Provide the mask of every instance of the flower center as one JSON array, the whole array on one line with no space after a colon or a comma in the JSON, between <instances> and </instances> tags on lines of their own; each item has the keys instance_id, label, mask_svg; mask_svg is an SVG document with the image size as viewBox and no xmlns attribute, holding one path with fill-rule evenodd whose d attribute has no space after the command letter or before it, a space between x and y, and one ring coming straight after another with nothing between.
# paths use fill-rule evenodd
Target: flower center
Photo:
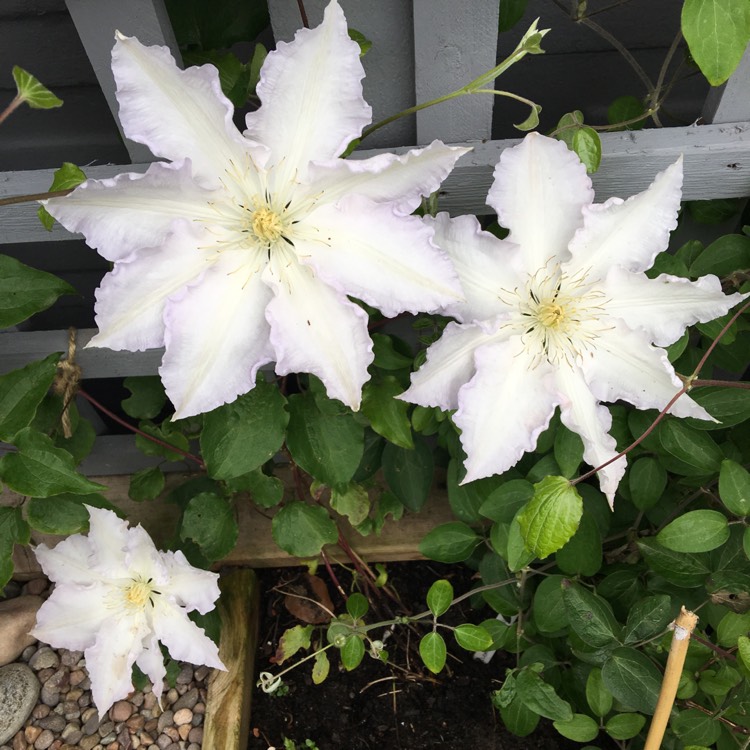
<instances>
[{"instance_id":1,"label":"flower center","mask_svg":"<svg viewBox=\"0 0 750 750\"><path fill-rule=\"evenodd\" d=\"M266 206L262 206L253 212L251 220L251 228L253 233L261 242L269 244L273 243L281 237L283 232L284 227L281 219L279 215Z\"/></svg>"},{"instance_id":2,"label":"flower center","mask_svg":"<svg viewBox=\"0 0 750 750\"><path fill-rule=\"evenodd\" d=\"M537 311L537 318L540 324L548 328L557 329L564 327L566 315L566 310L562 305L558 304L556 300L551 300L540 304Z\"/></svg>"},{"instance_id":3,"label":"flower center","mask_svg":"<svg viewBox=\"0 0 750 750\"><path fill-rule=\"evenodd\" d=\"M145 581L141 579L133 579L131 583L125 588L125 600L127 605L137 609L143 609L152 598L152 594L159 594L160 592L154 590L152 583L152 579Z\"/></svg>"}]
</instances>

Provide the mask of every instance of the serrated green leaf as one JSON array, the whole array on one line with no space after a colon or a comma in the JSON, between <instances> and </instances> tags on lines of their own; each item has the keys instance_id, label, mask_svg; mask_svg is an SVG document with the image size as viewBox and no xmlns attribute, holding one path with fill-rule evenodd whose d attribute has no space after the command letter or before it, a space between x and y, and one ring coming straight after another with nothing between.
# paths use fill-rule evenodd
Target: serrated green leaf
<instances>
[{"instance_id":1,"label":"serrated green leaf","mask_svg":"<svg viewBox=\"0 0 750 750\"><path fill-rule=\"evenodd\" d=\"M14 544L28 544L30 540L30 530L29 525L23 518L21 507L0 507L0 557L11 557Z\"/></svg>"},{"instance_id":2,"label":"serrated green leaf","mask_svg":"<svg viewBox=\"0 0 750 750\"><path fill-rule=\"evenodd\" d=\"M573 150L577 155L586 168L587 173L591 174L597 171L601 162L601 140L597 132L591 127L585 126L576 130L573 137Z\"/></svg>"},{"instance_id":3,"label":"serrated green leaf","mask_svg":"<svg viewBox=\"0 0 750 750\"><path fill-rule=\"evenodd\" d=\"M166 395L161 381L158 376L142 376L124 378L123 385L131 392L131 396L124 399L121 403L124 412L131 417L139 419L153 419L160 414L166 402Z\"/></svg>"},{"instance_id":4,"label":"serrated green leaf","mask_svg":"<svg viewBox=\"0 0 750 750\"><path fill-rule=\"evenodd\" d=\"M613 739L622 741L631 739L638 735L643 728L646 722L646 718L642 714L632 713L626 714L617 714L611 717L606 723L604 729Z\"/></svg>"},{"instance_id":5,"label":"serrated green leaf","mask_svg":"<svg viewBox=\"0 0 750 750\"><path fill-rule=\"evenodd\" d=\"M617 700L624 705L646 714L653 715L661 686L662 675L650 659L641 652L633 648L622 647L615 649L605 663L602 669L602 676L605 685Z\"/></svg>"},{"instance_id":6,"label":"serrated green leaf","mask_svg":"<svg viewBox=\"0 0 750 750\"><path fill-rule=\"evenodd\" d=\"M491 700L494 706L499 709L508 707L516 696L515 681L515 677L511 669L506 669L506 677L500 689L496 690L491 693Z\"/></svg>"},{"instance_id":7,"label":"serrated green leaf","mask_svg":"<svg viewBox=\"0 0 750 750\"><path fill-rule=\"evenodd\" d=\"M517 479L502 483L498 488L492 491L479 507L479 514L496 522L510 523L519 511L534 495L534 486L525 479Z\"/></svg>"},{"instance_id":8,"label":"serrated green leaf","mask_svg":"<svg viewBox=\"0 0 750 750\"><path fill-rule=\"evenodd\" d=\"M569 703L558 696L553 686L545 682L539 674L533 668L525 667L516 675L516 683L517 697L527 708L543 717L556 721L566 722L572 720L573 712Z\"/></svg>"},{"instance_id":9,"label":"serrated green leaf","mask_svg":"<svg viewBox=\"0 0 750 750\"><path fill-rule=\"evenodd\" d=\"M721 465L719 479L719 495L724 506L734 515L744 517L750 515L750 472L734 461L724 460Z\"/></svg>"},{"instance_id":10,"label":"serrated green leaf","mask_svg":"<svg viewBox=\"0 0 750 750\"><path fill-rule=\"evenodd\" d=\"M674 551L694 553L706 552L721 546L726 542L730 534L727 518L721 512L710 510L696 510L681 515L662 529L656 536L657 541L663 546Z\"/></svg>"},{"instance_id":11,"label":"serrated green leaf","mask_svg":"<svg viewBox=\"0 0 750 750\"><path fill-rule=\"evenodd\" d=\"M347 517L352 525L356 526L364 521L368 516L371 508L369 496L366 489L360 485L353 483L339 489L333 488L331 492L331 498L330 503L332 508L338 513Z\"/></svg>"},{"instance_id":12,"label":"serrated green leaf","mask_svg":"<svg viewBox=\"0 0 750 750\"><path fill-rule=\"evenodd\" d=\"M477 545L481 542L481 538L470 527L460 522L450 522L436 527L423 538L419 545L419 550L421 554L430 559L445 563L454 563L463 561L469 557Z\"/></svg>"},{"instance_id":13,"label":"serrated green leaf","mask_svg":"<svg viewBox=\"0 0 750 750\"><path fill-rule=\"evenodd\" d=\"M419 647L419 652L423 662L428 669L435 674L439 673L445 665L447 654L447 650L445 642L442 636L436 632L429 632L420 640Z\"/></svg>"},{"instance_id":14,"label":"serrated green leaf","mask_svg":"<svg viewBox=\"0 0 750 750\"><path fill-rule=\"evenodd\" d=\"M43 398L51 386L56 374L60 354L55 352L46 358L0 376L0 440L11 442L16 433L31 423Z\"/></svg>"},{"instance_id":15,"label":"serrated green leaf","mask_svg":"<svg viewBox=\"0 0 750 750\"><path fill-rule=\"evenodd\" d=\"M521 570L530 564L536 557L535 553L529 550L526 545L518 518L521 512L520 510L508 527L508 532L506 549L508 566L511 572L516 572ZM500 526L498 523L494 526Z\"/></svg>"},{"instance_id":16,"label":"serrated green leaf","mask_svg":"<svg viewBox=\"0 0 750 750\"><path fill-rule=\"evenodd\" d=\"M613 703L613 696L604 684L600 667L594 667L590 672L586 684L586 694L587 702L592 712L597 716L601 718L605 716L611 711Z\"/></svg>"},{"instance_id":17,"label":"serrated green leaf","mask_svg":"<svg viewBox=\"0 0 750 750\"><path fill-rule=\"evenodd\" d=\"M733 73L740 61L750 39L750 5L744 0L685 0L682 8L681 27L692 56L711 85L718 86L725 82Z\"/></svg>"},{"instance_id":18,"label":"serrated green leaf","mask_svg":"<svg viewBox=\"0 0 750 750\"><path fill-rule=\"evenodd\" d=\"M432 449L421 436L416 436L414 450L406 450L395 445L388 443L383 450L382 463L383 473L390 488L407 509L413 512L417 512L422 508L428 497L434 477L434 457Z\"/></svg>"},{"instance_id":19,"label":"serrated green leaf","mask_svg":"<svg viewBox=\"0 0 750 750\"><path fill-rule=\"evenodd\" d=\"M17 96L32 108L39 109L49 109L62 106L63 101L56 96L37 79L31 74L18 66L14 66L12 70L13 77L17 88Z\"/></svg>"},{"instance_id":20,"label":"serrated green leaf","mask_svg":"<svg viewBox=\"0 0 750 750\"><path fill-rule=\"evenodd\" d=\"M562 587L563 598L570 626L583 641L594 648L600 648L614 645L620 638L620 627L607 601L591 592L579 584L563 580Z\"/></svg>"},{"instance_id":21,"label":"serrated green leaf","mask_svg":"<svg viewBox=\"0 0 750 750\"><path fill-rule=\"evenodd\" d=\"M76 293L73 287L51 274L37 270L25 265L14 258L0 254L0 328L4 328L20 323L36 313L49 307L62 295Z\"/></svg>"},{"instance_id":22,"label":"serrated green leaf","mask_svg":"<svg viewBox=\"0 0 750 750\"><path fill-rule=\"evenodd\" d=\"M323 683L329 674L330 668L330 662L326 652L321 650L317 652L314 661L312 672L312 680L314 684L318 685Z\"/></svg>"},{"instance_id":23,"label":"serrated green leaf","mask_svg":"<svg viewBox=\"0 0 750 750\"><path fill-rule=\"evenodd\" d=\"M473 651L485 651L491 648L493 641L492 637L489 632L480 626L469 623L465 623L456 627L453 632L456 640L459 645L466 650Z\"/></svg>"},{"instance_id":24,"label":"serrated green leaf","mask_svg":"<svg viewBox=\"0 0 750 750\"><path fill-rule=\"evenodd\" d=\"M290 417L285 408L286 400L275 385L261 382L245 395L206 414L200 439L201 450L209 475L216 479L230 479L254 470L270 459L282 446Z\"/></svg>"},{"instance_id":25,"label":"serrated green leaf","mask_svg":"<svg viewBox=\"0 0 750 750\"><path fill-rule=\"evenodd\" d=\"M554 727L560 734L568 739L578 742L589 742L593 740L598 736L599 730L598 724L590 717L584 714L574 714L572 720L565 722L557 721L553 722Z\"/></svg>"},{"instance_id":26,"label":"serrated green leaf","mask_svg":"<svg viewBox=\"0 0 750 750\"><path fill-rule=\"evenodd\" d=\"M274 476L265 475L259 468L253 471L232 480L228 480L227 485L230 490L248 492L253 503L263 508L271 508L279 504L283 498L284 486L280 479Z\"/></svg>"},{"instance_id":27,"label":"serrated green leaf","mask_svg":"<svg viewBox=\"0 0 750 750\"><path fill-rule=\"evenodd\" d=\"M177 461L184 460L185 456L180 451L189 452L189 443L187 437L180 432L168 431L171 425L164 422L160 427L149 422L142 421L138 424L140 431L155 439L152 440L137 433L135 439L136 447L147 456L161 456L169 461Z\"/></svg>"},{"instance_id":28,"label":"serrated green leaf","mask_svg":"<svg viewBox=\"0 0 750 750\"><path fill-rule=\"evenodd\" d=\"M64 493L81 494L96 492L106 489L103 485L92 482L76 472L72 456L66 451L55 447L50 438L28 427L20 431L15 437L17 452L9 452L0 459L0 478L12 489L20 494L36 497L47 497Z\"/></svg>"},{"instance_id":29,"label":"serrated green leaf","mask_svg":"<svg viewBox=\"0 0 750 750\"><path fill-rule=\"evenodd\" d=\"M180 528L180 538L193 540L208 560L214 561L226 556L235 546L238 536L238 526L230 503L224 498L212 492L202 492L192 497L184 510Z\"/></svg>"},{"instance_id":30,"label":"serrated green leaf","mask_svg":"<svg viewBox=\"0 0 750 750\"><path fill-rule=\"evenodd\" d=\"M31 498L26 507L26 514L29 525L36 530L43 533L65 535L84 532L89 528L89 513L85 506L89 506L108 509L118 513L122 518L122 513L101 494L77 495L67 493L46 498Z\"/></svg>"},{"instance_id":31,"label":"serrated green leaf","mask_svg":"<svg viewBox=\"0 0 750 750\"><path fill-rule=\"evenodd\" d=\"M453 599L453 588L449 581L442 579L434 582L428 591L426 600L428 608L436 618L448 610Z\"/></svg>"},{"instance_id":32,"label":"serrated green leaf","mask_svg":"<svg viewBox=\"0 0 750 750\"><path fill-rule=\"evenodd\" d=\"M311 506L296 500L284 506L274 517L272 523L272 535L279 547L290 554L302 558L316 557L326 544L334 544L338 539L338 532L336 526L325 509L319 506Z\"/></svg>"},{"instance_id":33,"label":"serrated green leaf","mask_svg":"<svg viewBox=\"0 0 750 750\"><path fill-rule=\"evenodd\" d=\"M534 485L534 495L517 517L519 522L526 547L538 557L543 559L561 548L576 533L583 511L582 499L576 490L565 477L549 476Z\"/></svg>"},{"instance_id":34,"label":"serrated green leaf","mask_svg":"<svg viewBox=\"0 0 750 750\"><path fill-rule=\"evenodd\" d=\"M132 500L138 501L153 500L163 491L165 484L165 478L163 473L157 465L140 470L130 476L128 495Z\"/></svg>"}]
</instances>

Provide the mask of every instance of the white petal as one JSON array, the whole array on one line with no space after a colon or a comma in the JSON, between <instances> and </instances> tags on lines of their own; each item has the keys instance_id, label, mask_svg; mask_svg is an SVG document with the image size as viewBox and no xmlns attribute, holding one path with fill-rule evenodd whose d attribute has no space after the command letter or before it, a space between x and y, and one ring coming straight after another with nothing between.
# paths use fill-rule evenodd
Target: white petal
<instances>
[{"instance_id":1,"label":"white petal","mask_svg":"<svg viewBox=\"0 0 750 750\"><path fill-rule=\"evenodd\" d=\"M100 332L89 342L88 346L106 347L117 350L139 351L164 345L164 332L163 311L168 298L196 279L211 265L210 254L204 245L208 240L179 225L160 247L143 249L116 264L114 270L105 276L96 294L96 322Z\"/></svg>"},{"instance_id":2,"label":"white petal","mask_svg":"<svg viewBox=\"0 0 750 750\"><path fill-rule=\"evenodd\" d=\"M191 164L187 161L177 164L153 163L145 174L126 173L105 180L88 180L68 196L48 200L44 204L51 215L70 231L84 234L87 244L108 260L117 261L125 258L136 250L161 244L171 230L175 219L193 220L216 218L209 212L208 201L216 199L216 193L199 187L191 178Z\"/></svg>"},{"instance_id":3,"label":"white petal","mask_svg":"<svg viewBox=\"0 0 750 750\"><path fill-rule=\"evenodd\" d=\"M368 316L365 311L316 277L312 269L300 265L290 253L285 261L278 252L264 274L264 278L273 288L275 295L267 309L267 318L271 326L271 342L276 354L276 372L280 375L296 372L313 373L322 380L330 397L338 399L355 410L359 409L362 385L369 379L367 368L373 359L372 344L367 331Z\"/></svg>"},{"instance_id":4,"label":"white petal","mask_svg":"<svg viewBox=\"0 0 750 750\"><path fill-rule=\"evenodd\" d=\"M682 382L677 378L664 350L652 346L643 331L632 331L620 324L597 339L595 349L583 355L582 367L591 391L599 400L610 402L622 399L641 409L663 409L682 387ZM670 410L670 414L682 417L686 416L712 420L706 411L688 396L683 394Z\"/></svg>"},{"instance_id":5,"label":"white petal","mask_svg":"<svg viewBox=\"0 0 750 750\"><path fill-rule=\"evenodd\" d=\"M133 664L142 652L142 642L149 632L145 617L140 613L136 616L130 616L125 613L118 613L122 616L110 618L105 627L99 629L95 645L85 650L86 667L91 679L93 699L101 718L115 701L125 698L133 689L131 677Z\"/></svg>"},{"instance_id":6,"label":"white petal","mask_svg":"<svg viewBox=\"0 0 750 750\"><path fill-rule=\"evenodd\" d=\"M530 369L531 359L527 356L518 337L513 337L506 342L478 349L475 354L476 374L459 392L459 408L453 420L461 430L461 442L467 457L465 464L467 471L464 482L502 473L515 465L525 452L533 450L540 434L548 425L558 401L554 388L550 388L550 368L544 363Z\"/></svg>"},{"instance_id":7,"label":"white petal","mask_svg":"<svg viewBox=\"0 0 750 750\"><path fill-rule=\"evenodd\" d=\"M726 295L722 292L720 279L712 275L704 276L693 282L684 278L663 274L654 279L649 279L644 275L630 273L616 266L609 271L603 285L609 300L606 305L607 312L623 320L631 328L638 328L646 332L650 340L658 346L666 346L678 340L687 327L698 322L707 322L725 314L746 296L739 294Z\"/></svg>"},{"instance_id":8,"label":"white petal","mask_svg":"<svg viewBox=\"0 0 750 750\"><path fill-rule=\"evenodd\" d=\"M113 613L104 607L103 603L110 589L106 584L92 582L93 577L90 573L88 585L57 584L51 595L42 605L37 613L36 624L31 633L34 637L55 647L81 651L93 645L99 631Z\"/></svg>"},{"instance_id":9,"label":"white petal","mask_svg":"<svg viewBox=\"0 0 750 750\"><path fill-rule=\"evenodd\" d=\"M92 582L92 568L94 551L89 539L77 533L57 543L55 547L50 549L44 544L39 544L34 551L43 571L51 581L58 583L67 583L87 585Z\"/></svg>"},{"instance_id":10,"label":"white petal","mask_svg":"<svg viewBox=\"0 0 750 750\"><path fill-rule=\"evenodd\" d=\"M133 529L129 528L128 522L120 518L113 512L109 510L86 506L90 516L88 539L92 547L93 553L91 563L96 568L97 572L102 572L113 578L127 577L129 573L129 568L125 557L126 551L133 541ZM147 543L154 549L153 543L146 534Z\"/></svg>"},{"instance_id":11,"label":"white petal","mask_svg":"<svg viewBox=\"0 0 750 750\"><path fill-rule=\"evenodd\" d=\"M291 179L305 180L308 162L340 156L371 119L371 109L363 99L361 82L364 72L359 56L359 45L349 38L346 20L336 0L332 0L326 8L322 24L314 29L300 29L291 43L278 42L275 51L271 52L264 62L256 91L262 103L258 110L248 114L246 136L271 148L271 164L283 165L277 186Z\"/></svg>"},{"instance_id":12,"label":"white petal","mask_svg":"<svg viewBox=\"0 0 750 750\"><path fill-rule=\"evenodd\" d=\"M590 465L595 468L617 455L615 439L608 434L612 422L609 410L598 403L595 395L589 387L579 369L563 366L556 369L555 376L563 399L560 405L562 423L582 438L584 446L583 458ZM597 472L601 489L609 501L610 507L614 505L614 498L617 487L627 467L626 459L623 457Z\"/></svg>"},{"instance_id":13,"label":"white petal","mask_svg":"<svg viewBox=\"0 0 750 750\"><path fill-rule=\"evenodd\" d=\"M191 566L182 552L178 551L162 553L162 557L169 573L169 583L164 587L164 592L174 599L178 605L185 607L188 612L194 610L204 614L214 609L216 601L219 597L218 574Z\"/></svg>"},{"instance_id":14,"label":"white petal","mask_svg":"<svg viewBox=\"0 0 750 750\"><path fill-rule=\"evenodd\" d=\"M567 247L576 230L582 225L582 209L592 203L594 196L590 180L577 156L559 141L532 132L518 146L504 150L494 172L494 181L488 195L488 204L497 211L499 222L510 230L509 240L521 246L528 268L534 271L543 267L551 257L562 262L568 257Z\"/></svg>"},{"instance_id":15,"label":"white petal","mask_svg":"<svg viewBox=\"0 0 750 750\"><path fill-rule=\"evenodd\" d=\"M265 309L272 295L254 264L243 262L241 253L233 253L226 261L222 258L194 285L177 294L167 303L164 315L166 352L159 371L169 397L176 409L175 419L209 411L234 399L253 388L259 367L274 360L274 353L269 341L270 330L265 318Z\"/></svg>"},{"instance_id":16,"label":"white petal","mask_svg":"<svg viewBox=\"0 0 750 750\"><path fill-rule=\"evenodd\" d=\"M489 319L508 312L507 304L501 300L502 290L511 291L522 283L516 268L519 264L523 267L522 251L512 243L498 239L489 233L483 231L475 216L467 215L451 219L447 213L440 213L435 218L425 217L424 221L435 230L434 242L448 253L458 274L466 301L452 304L445 308L446 313L464 322Z\"/></svg>"},{"instance_id":17,"label":"white petal","mask_svg":"<svg viewBox=\"0 0 750 750\"><path fill-rule=\"evenodd\" d=\"M148 146L155 155L175 162L190 157L194 173L206 186L217 187L233 164L242 168L248 163L248 146L232 122L233 108L221 91L217 69L209 64L180 71L167 47L142 46L135 38L124 37L118 33L112 56L112 67L117 86L117 98L120 106L119 115L125 134L133 140Z\"/></svg>"},{"instance_id":18,"label":"white petal","mask_svg":"<svg viewBox=\"0 0 750 750\"><path fill-rule=\"evenodd\" d=\"M375 203L370 199L355 194L341 199L337 205L328 204L317 209L295 228L295 249L302 263L312 266L321 279L339 291L358 298L379 309L389 318L403 312L434 312L462 298L461 289L450 259L432 241L433 232L421 219L397 214L391 205Z\"/></svg>"},{"instance_id":19,"label":"white petal","mask_svg":"<svg viewBox=\"0 0 750 750\"><path fill-rule=\"evenodd\" d=\"M309 185L300 186L312 196L325 191L324 201L334 202L343 196L354 193L368 197L379 203L392 202L399 213L409 214L419 207L423 196L428 196L437 189L453 168L457 160L472 149L468 148L447 146L439 141L435 141L426 148L410 150L407 154L399 155L384 153L365 159L335 159L311 163L308 173Z\"/></svg>"},{"instance_id":20,"label":"white petal","mask_svg":"<svg viewBox=\"0 0 750 750\"><path fill-rule=\"evenodd\" d=\"M143 673L148 676L152 684L152 691L161 705L161 697L164 687L164 679L166 675L166 670L162 653L159 644L157 636L152 633L143 638L143 649L136 659L136 663Z\"/></svg>"},{"instance_id":21,"label":"white petal","mask_svg":"<svg viewBox=\"0 0 750 750\"><path fill-rule=\"evenodd\" d=\"M164 597L155 597L152 617L154 631L162 643L167 646L170 655L173 659L185 661L197 665L203 665L220 669L226 669L220 659L216 644L206 636L204 631L188 619L187 615L184 610L166 601Z\"/></svg>"},{"instance_id":22,"label":"white petal","mask_svg":"<svg viewBox=\"0 0 750 750\"><path fill-rule=\"evenodd\" d=\"M577 233L570 246L572 256L571 267L590 269L591 278L603 278L612 266L619 266L631 271L644 271L652 266L656 254L667 248L669 233L677 226L677 216L680 205L683 174L681 157L675 163L657 175L653 183L644 191L624 201L618 198L611 198L607 202L585 208L583 228Z\"/></svg>"},{"instance_id":23,"label":"white petal","mask_svg":"<svg viewBox=\"0 0 750 750\"><path fill-rule=\"evenodd\" d=\"M440 339L428 348L426 362L415 372L411 375L411 387L397 398L424 406L433 406L448 411L458 409L458 390L475 375L474 353L478 348L497 341L497 337L489 334L478 324L459 324L451 321L445 328Z\"/></svg>"}]
</instances>

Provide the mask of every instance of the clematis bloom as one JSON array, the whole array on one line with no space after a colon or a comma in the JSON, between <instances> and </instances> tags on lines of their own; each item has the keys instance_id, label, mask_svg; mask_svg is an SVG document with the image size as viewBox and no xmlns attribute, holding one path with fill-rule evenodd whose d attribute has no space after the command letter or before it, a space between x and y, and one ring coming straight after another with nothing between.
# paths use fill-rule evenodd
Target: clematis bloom
<instances>
[{"instance_id":1,"label":"clematis bloom","mask_svg":"<svg viewBox=\"0 0 750 750\"><path fill-rule=\"evenodd\" d=\"M599 402L622 399L641 409L664 408L682 386L663 348L679 339L687 326L725 314L743 295L725 295L716 276L705 276L694 282L666 274L650 279L645 275L658 253L666 248L670 231L676 226L682 183L682 159L658 175L647 190L625 201L615 197L595 205L591 182L578 158L561 142L533 133L517 146L502 153L487 200L510 233L504 242L483 231L473 216L451 219L444 213L431 220L437 242L452 256L467 300L445 308L458 322L449 323L440 339L428 349L426 362L414 375L403 400L453 411L466 455L466 482L506 471L533 448L559 405L562 423L583 438L585 460L595 468L616 455L609 410ZM627 464L624 457L599 471L600 485L611 503ZM713 419L696 402L684 394L669 410L675 416Z\"/></svg>"},{"instance_id":2,"label":"clematis bloom","mask_svg":"<svg viewBox=\"0 0 750 750\"><path fill-rule=\"evenodd\" d=\"M134 662L151 680L155 695L161 696L165 671L159 640L167 647L172 658L225 670L215 645L186 615L194 609L203 614L213 609L219 594L218 575L191 567L181 552L159 552L142 526L131 528L111 511L89 507L90 523L89 537L78 534L69 537L50 549L42 543L34 550L44 572L55 584L53 592L38 611L36 625L30 634L54 647L83 651L92 685L92 696L101 717L114 702L125 697L132 691L131 672Z\"/></svg>"},{"instance_id":3,"label":"clematis bloom","mask_svg":"<svg viewBox=\"0 0 750 750\"><path fill-rule=\"evenodd\" d=\"M112 179L87 181L68 197L46 201L47 210L69 230L83 233L88 243L115 264L97 292L96 319L99 331L89 345L136 351L166 346L160 373L178 418L208 411L252 389L259 367L275 360L277 373L306 372L320 376L329 394L357 410L373 356L365 311L348 297L355 297L391 316L404 312L434 311L462 295L449 259L433 243L431 229L411 214L425 196L436 190L466 149L448 147L439 142L401 156L382 154L361 161L338 158L371 120L371 110L362 97L359 46L349 38L345 18L336 0L331 0L320 27L300 30L292 43L280 43L264 62L257 90L262 106L247 116L244 135L232 123L232 106L220 90L218 71L210 65L180 71L166 47L144 47L136 40L118 34L112 57L124 133L170 163L156 162L144 175L124 174Z\"/></svg>"}]
</instances>

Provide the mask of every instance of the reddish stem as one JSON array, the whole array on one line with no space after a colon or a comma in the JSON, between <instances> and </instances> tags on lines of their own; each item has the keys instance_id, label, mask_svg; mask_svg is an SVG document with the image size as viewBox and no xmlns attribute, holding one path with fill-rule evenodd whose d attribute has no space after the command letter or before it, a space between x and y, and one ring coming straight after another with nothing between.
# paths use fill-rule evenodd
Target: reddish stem
<instances>
[{"instance_id":1,"label":"reddish stem","mask_svg":"<svg viewBox=\"0 0 750 750\"><path fill-rule=\"evenodd\" d=\"M325 566L330 577L342 598L346 601L347 597L346 593L335 574L327 556L323 550L321 550L321 556L323 560Z\"/></svg>"}]
</instances>

